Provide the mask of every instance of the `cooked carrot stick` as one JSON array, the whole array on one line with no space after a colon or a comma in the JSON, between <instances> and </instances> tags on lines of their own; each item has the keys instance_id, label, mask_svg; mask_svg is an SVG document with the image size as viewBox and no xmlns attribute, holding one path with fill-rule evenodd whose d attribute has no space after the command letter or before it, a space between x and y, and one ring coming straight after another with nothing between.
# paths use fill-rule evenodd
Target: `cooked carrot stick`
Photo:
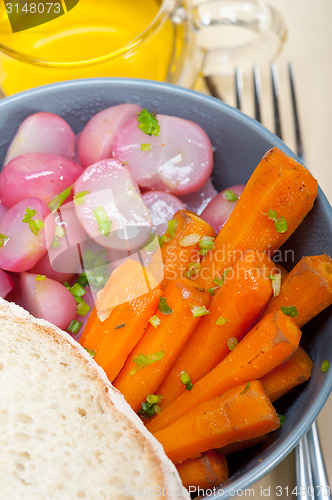
<instances>
[{"instance_id":1,"label":"cooked carrot stick","mask_svg":"<svg viewBox=\"0 0 332 500\"><path fill-rule=\"evenodd\" d=\"M206 373L216 366L244 336L256 322L259 316L265 307L272 294L272 283L269 277L275 267L273 261L264 253L247 251L229 271L221 287L214 284L214 290L215 294L209 309L210 314L202 318L195 331L187 343L158 390L158 394L162 396L161 408L166 406L187 388L181 381L180 373L186 372L193 383L200 379Z\"/></svg>"},{"instance_id":2,"label":"cooked carrot stick","mask_svg":"<svg viewBox=\"0 0 332 500\"><path fill-rule=\"evenodd\" d=\"M223 454L221 455L227 456L231 454L251 447L254 446L264 443L267 439L268 434L264 434L264 435L254 438L242 441L235 442L218 449L218 453Z\"/></svg>"},{"instance_id":3,"label":"cooked carrot stick","mask_svg":"<svg viewBox=\"0 0 332 500\"><path fill-rule=\"evenodd\" d=\"M277 414L264 390L261 382L255 380L231 389L222 395L207 401L194 408L188 413L179 418L170 425L155 433L156 439L162 444L167 455L175 463L179 463L197 454L215 447L222 447L234 442L258 437L278 428L280 424Z\"/></svg>"},{"instance_id":4,"label":"cooked carrot stick","mask_svg":"<svg viewBox=\"0 0 332 500\"><path fill-rule=\"evenodd\" d=\"M327 254L318 256L303 257L293 269L282 283L280 293L277 297L272 298L267 307L265 314L278 310L282 307L296 306L298 316L294 317L296 324L301 327L320 312L332 303L332 260Z\"/></svg>"},{"instance_id":5,"label":"cooked carrot stick","mask_svg":"<svg viewBox=\"0 0 332 500\"><path fill-rule=\"evenodd\" d=\"M228 466L226 458L213 450L210 450L195 458L190 458L181 463L176 466L184 487L191 491L196 492L198 488L203 489L209 489L223 484L228 478Z\"/></svg>"},{"instance_id":6,"label":"cooked carrot stick","mask_svg":"<svg viewBox=\"0 0 332 500\"><path fill-rule=\"evenodd\" d=\"M266 374L260 379L266 391L272 402L275 401L298 385L306 381L310 378L313 363L307 353L299 346L293 355L286 361Z\"/></svg>"},{"instance_id":7,"label":"cooked carrot stick","mask_svg":"<svg viewBox=\"0 0 332 500\"><path fill-rule=\"evenodd\" d=\"M114 382L114 386L118 388L135 411L139 410L147 395L153 395L167 373L201 318L201 314L208 313L206 308L209 304L211 298L209 294L198 287L195 283L188 279L180 281L171 281L163 295L162 303L151 320L155 325L150 324L142 338L130 355L119 375ZM159 359L153 363L143 367L137 372L138 362L143 356L149 356L159 352Z\"/></svg>"},{"instance_id":8,"label":"cooked carrot stick","mask_svg":"<svg viewBox=\"0 0 332 500\"><path fill-rule=\"evenodd\" d=\"M117 269L117 273L113 272L104 290L104 294L98 295L98 302L93 310L85 327L80 341L81 345L90 351L99 365L104 369L111 383L120 371L130 353L145 331L150 317L154 312L159 302L161 290L152 276L137 262L129 260ZM120 287L124 287L126 292L125 297L121 295ZM103 321L98 317L98 312L102 314L102 319L109 314ZM111 288L108 283L114 284ZM115 278L119 284L117 287ZM120 300L126 300L123 304ZM127 301L129 296L131 300Z\"/></svg>"},{"instance_id":9,"label":"cooked carrot stick","mask_svg":"<svg viewBox=\"0 0 332 500\"><path fill-rule=\"evenodd\" d=\"M189 264L199 262L200 258L200 249L197 242L197 238L202 236L215 237L215 231L208 223L195 214L189 211L179 210L174 216L175 225L171 226L171 230L166 231L161 249L161 254L163 265L164 278L162 284L164 290L169 282L178 278L182 278L187 273ZM149 266L155 276L161 274L154 268L161 264L157 254ZM189 236L193 239L193 243L190 244ZM195 240L195 234L197 237Z\"/></svg>"},{"instance_id":10,"label":"cooked carrot stick","mask_svg":"<svg viewBox=\"0 0 332 500\"><path fill-rule=\"evenodd\" d=\"M280 312L276 312L264 317L226 357L212 370L194 384L192 390L184 392L163 409L159 415L146 426L153 433L167 426L202 403L217 396L238 385L261 377L290 357L297 347L301 336L301 332L292 319Z\"/></svg>"},{"instance_id":11,"label":"cooked carrot stick","mask_svg":"<svg viewBox=\"0 0 332 500\"><path fill-rule=\"evenodd\" d=\"M203 288L209 288L215 275L221 276L225 269L231 265L247 249L273 252L285 242L298 226L312 207L317 194L317 182L305 167L288 157L277 148L273 148L265 154L250 178L243 192L232 213L215 240L215 249L207 254L202 261L201 268L197 281Z\"/></svg>"}]
</instances>

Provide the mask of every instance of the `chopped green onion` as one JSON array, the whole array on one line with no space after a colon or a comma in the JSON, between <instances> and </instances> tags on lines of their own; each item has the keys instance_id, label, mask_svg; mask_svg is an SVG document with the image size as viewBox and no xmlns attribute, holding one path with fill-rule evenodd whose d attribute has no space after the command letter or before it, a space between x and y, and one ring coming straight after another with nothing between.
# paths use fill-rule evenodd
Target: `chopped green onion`
<instances>
[{"instance_id":1,"label":"chopped green onion","mask_svg":"<svg viewBox=\"0 0 332 500\"><path fill-rule=\"evenodd\" d=\"M182 371L181 373L180 371L180 378L182 383L186 386L186 390L190 390L189 391L193 388L193 384L187 372L186 371Z\"/></svg>"},{"instance_id":2,"label":"chopped green onion","mask_svg":"<svg viewBox=\"0 0 332 500\"><path fill-rule=\"evenodd\" d=\"M213 282L219 287L221 287L224 283L227 275L231 270L232 269L228 269L224 271L221 278L217 276L214 277Z\"/></svg>"},{"instance_id":3,"label":"chopped green onion","mask_svg":"<svg viewBox=\"0 0 332 500\"><path fill-rule=\"evenodd\" d=\"M159 319L157 315L153 315L149 320L150 324L156 329L157 329L158 325L161 324L161 320Z\"/></svg>"},{"instance_id":4,"label":"chopped green onion","mask_svg":"<svg viewBox=\"0 0 332 500\"><path fill-rule=\"evenodd\" d=\"M274 275L270 275L267 277L271 280L276 280L276 277Z\"/></svg>"},{"instance_id":5,"label":"chopped green onion","mask_svg":"<svg viewBox=\"0 0 332 500\"><path fill-rule=\"evenodd\" d=\"M276 219L277 217L277 212L273 210L268 210L267 214L269 219L272 220Z\"/></svg>"},{"instance_id":6,"label":"chopped green onion","mask_svg":"<svg viewBox=\"0 0 332 500\"><path fill-rule=\"evenodd\" d=\"M85 302L82 299L77 305L77 311L78 315L82 316L86 316L86 315L90 310L91 309L89 305Z\"/></svg>"},{"instance_id":7,"label":"chopped green onion","mask_svg":"<svg viewBox=\"0 0 332 500\"><path fill-rule=\"evenodd\" d=\"M63 191L54 198L48 205L52 213L56 212L61 206L64 202L69 196L73 187L74 186L69 186Z\"/></svg>"},{"instance_id":8,"label":"chopped green onion","mask_svg":"<svg viewBox=\"0 0 332 500\"><path fill-rule=\"evenodd\" d=\"M329 362L328 360L324 360L321 365L321 370L324 374L325 373L329 370Z\"/></svg>"},{"instance_id":9,"label":"chopped green onion","mask_svg":"<svg viewBox=\"0 0 332 500\"><path fill-rule=\"evenodd\" d=\"M90 194L90 191L81 191L81 192L74 194L73 198L74 200L75 205L78 206L84 204L85 202L86 195Z\"/></svg>"},{"instance_id":10,"label":"chopped green onion","mask_svg":"<svg viewBox=\"0 0 332 500\"><path fill-rule=\"evenodd\" d=\"M160 127L157 120L156 115L154 112L150 113L147 109L143 109L139 114L138 112L137 119L139 123L138 126L139 130L140 129L146 134L151 136L152 135L159 136L160 132Z\"/></svg>"},{"instance_id":11,"label":"chopped green onion","mask_svg":"<svg viewBox=\"0 0 332 500\"><path fill-rule=\"evenodd\" d=\"M78 284L82 287L86 287L88 284L88 280L86 274L87 273L81 273L76 283Z\"/></svg>"},{"instance_id":12,"label":"chopped green onion","mask_svg":"<svg viewBox=\"0 0 332 500\"><path fill-rule=\"evenodd\" d=\"M245 387L244 390L239 394L243 395L247 392L250 387L250 382L248 382Z\"/></svg>"},{"instance_id":13,"label":"chopped green onion","mask_svg":"<svg viewBox=\"0 0 332 500\"><path fill-rule=\"evenodd\" d=\"M155 250L160 246L159 240L157 235L151 232L149 238L149 240L143 246L144 250L148 252L151 252Z\"/></svg>"},{"instance_id":14,"label":"chopped green onion","mask_svg":"<svg viewBox=\"0 0 332 500\"><path fill-rule=\"evenodd\" d=\"M38 235L38 233L44 226L44 222L40 219L32 219L37 213L37 211L33 209L27 208L25 212L25 216L22 220L23 223L28 223L30 229L33 234Z\"/></svg>"},{"instance_id":15,"label":"chopped green onion","mask_svg":"<svg viewBox=\"0 0 332 500\"><path fill-rule=\"evenodd\" d=\"M169 306L167 303L166 299L164 297L160 296L160 300L158 306L158 310L164 314L167 315L169 315L173 313L173 311Z\"/></svg>"},{"instance_id":16,"label":"chopped green onion","mask_svg":"<svg viewBox=\"0 0 332 500\"><path fill-rule=\"evenodd\" d=\"M279 296L281 287L281 275L279 272L278 274L274 275L272 280L273 296L275 297Z\"/></svg>"},{"instance_id":17,"label":"chopped green onion","mask_svg":"<svg viewBox=\"0 0 332 500\"><path fill-rule=\"evenodd\" d=\"M162 396L156 395L147 395L146 397L146 401L142 403L141 404L141 408L142 408L139 413L139 415L146 418L150 418L155 415L160 413L161 409L159 405L159 404L163 398Z\"/></svg>"},{"instance_id":18,"label":"chopped green onion","mask_svg":"<svg viewBox=\"0 0 332 500\"><path fill-rule=\"evenodd\" d=\"M55 231L55 236L60 239L64 237L66 233L64 227L59 224L56 224Z\"/></svg>"},{"instance_id":19,"label":"chopped green onion","mask_svg":"<svg viewBox=\"0 0 332 500\"><path fill-rule=\"evenodd\" d=\"M212 287L207 290L210 295L213 296L215 293L215 289L216 291L217 287Z\"/></svg>"},{"instance_id":20,"label":"chopped green onion","mask_svg":"<svg viewBox=\"0 0 332 500\"><path fill-rule=\"evenodd\" d=\"M150 144L146 144L142 143L141 146L141 151L150 151L151 147L151 145Z\"/></svg>"},{"instance_id":21,"label":"chopped green onion","mask_svg":"<svg viewBox=\"0 0 332 500\"><path fill-rule=\"evenodd\" d=\"M238 343L237 339L234 337L230 338L229 338L227 342L227 345L230 351L234 350L234 349Z\"/></svg>"},{"instance_id":22,"label":"chopped green onion","mask_svg":"<svg viewBox=\"0 0 332 500\"><path fill-rule=\"evenodd\" d=\"M85 348L85 349L88 353L93 359L96 355L98 353L94 350L88 349L90 348Z\"/></svg>"},{"instance_id":23,"label":"chopped green onion","mask_svg":"<svg viewBox=\"0 0 332 500\"><path fill-rule=\"evenodd\" d=\"M163 248L163 242L164 244L163 236L158 236L159 244L160 248Z\"/></svg>"},{"instance_id":24,"label":"chopped green onion","mask_svg":"<svg viewBox=\"0 0 332 500\"><path fill-rule=\"evenodd\" d=\"M35 278L36 281L44 281L46 280L46 276L45 275L37 274Z\"/></svg>"},{"instance_id":25,"label":"chopped green onion","mask_svg":"<svg viewBox=\"0 0 332 500\"><path fill-rule=\"evenodd\" d=\"M286 416L278 413L279 414L277 414L280 422L280 426L281 428L284 423L286 419Z\"/></svg>"},{"instance_id":26,"label":"chopped green onion","mask_svg":"<svg viewBox=\"0 0 332 500\"><path fill-rule=\"evenodd\" d=\"M53 240L52 245L51 243L51 248L54 249L56 249L60 247L61 245L61 244L58 238L56 236Z\"/></svg>"},{"instance_id":27,"label":"chopped green onion","mask_svg":"<svg viewBox=\"0 0 332 500\"><path fill-rule=\"evenodd\" d=\"M277 232L282 234L286 232L288 228L287 223L284 217L282 216L280 217L279 217L274 220L275 228Z\"/></svg>"},{"instance_id":28,"label":"chopped green onion","mask_svg":"<svg viewBox=\"0 0 332 500\"><path fill-rule=\"evenodd\" d=\"M98 229L103 236L107 237L110 233L110 231L112 223L108 218L105 210L103 206L99 206L92 210L98 225Z\"/></svg>"},{"instance_id":29,"label":"chopped green onion","mask_svg":"<svg viewBox=\"0 0 332 500\"><path fill-rule=\"evenodd\" d=\"M85 269L86 276L88 281L89 285L96 289L102 288L106 283L109 277L109 271L107 266L108 262L105 249L95 253L90 249L86 249L83 254L83 262Z\"/></svg>"},{"instance_id":30,"label":"chopped green onion","mask_svg":"<svg viewBox=\"0 0 332 500\"><path fill-rule=\"evenodd\" d=\"M69 288L70 291L75 298L81 297L85 295L86 293L86 291L77 281L73 286Z\"/></svg>"},{"instance_id":31,"label":"chopped green onion","mask_svg":"<svg viewBox=\"0 0 332 500\"><path fill-rule=\"evenodd\" d=\"M221 326L223 326L229 321L221 316L217 319L216 324L216 325Z\"/></svg>"},{"instance_id":32,"label":"chopped green onion","mask_svg":"<svg viewBox=\"0 0 332 500\"><path fill-rule=\"evenodd\" d=\"M207 310L205 306L193 306L191 309L193 316L194 317L198 317L210 314L210 311Z\"/></svg>"},{"instance_id":33,"label":"chopped green onion","mask_svg":"<svg viewBox=\"0 0 332 500\"><path fill-rule=\"evenodd\" d=\"M214 239L215 241L215 238L207 236L203 236L200 240L198 244L199 248L203 250L213 250L215 246Z\"/></svg>"},{"instance_id":34,"label":"chopped green onion","mask_svg":"<svg viewBox=\"0 0 332 500\"><path fill-rule=\"evenodd\" d=\"M126 325L127 324L123 323L118 325L114 328L116 329L120 329L126 326Z\"/></svg>"},{"instance_id":35,"label":"chopped green onion","mask_svg":"<svg viewBox=\"0 0 332 500\"><path fill-rule=\"evenodd\" d=\"M168 222L168 228L166 232L162 237L163 242L167 243L172 240L173 237L178 226L178 220L174 219L173 219Z\"/></svg>"},{"instance_id":36,"label":"chopped green onion","mask_svg":"<svg viewBox=\"0 0 332 500\"><path fill-rule=\"evenodd\" d=\"M178 241L178 244L183 247L185 247L195 245L200 241L201 237L198 233L193 233L185 237Z\"/></svg>"},{"instance_id":37,"label":"chopped green onion","mask_svg":"<svg viewBox=\"0 0 332 500\"><path fill-rule=\"evenodd\" d=\"M0 234L0 247L6 246L5 245L9 239L9 237L3 234Z\"/></svg>"},{"instance_id":38,"label":"chopped green onion","mask_svg":"<svg viewBox=\"0 0 332 500\"><path fill-rule=\"evenodd\" d=\"M239 198L239 196L231 190L229 189L223 193L223 197L227 200L231 202L234 202L238 200Z\"/></svg>"},{"instance_id":39,"label":"chopped green onion","mask_svg":"<svg viewBox=\"0 0 332 500\"><path fill-rule=\"evenodd\" d=\"M67 329L67 331L73 333L75 335L76 335L83 324L83 323L76 320L72 320L70 324Z\"/></svg>"},{"instance_id":40,"label":"chopped green onion","mask_svg":"<svg viewBox=\"0 0 332 500\"><path fill-rule=\"evenodd\" d=\"M137 364L137 366L132 369L129 375L133 375L145 367L150 365L162 359L164 355L164 351L160 351L156 353L149 355L145 355L142 353L138 355L133 358L133 362Z\"/></svg>"},{"instance_id":41,"label":"chopped green onion","mask_svg":"<svg viewBox=\"0 0 332 500\"><path fill-rule=\"evenodd\" d=\"M296 307L294 306L281 306L281 311L286 315L294 318L298 316L299 315Z\"/></svg>"},{"instance_id":42,"label":"chopped green onion","mask_svg":"<svg viewBox=\"0 0 332 500\"><path fill-rule=\"evenodd\" d=\"M188 264L188 269L185 274L190 279L192 279L197 276L201 268L201 266L199 262L192 262Z\"/></svg>"}]
</instances>

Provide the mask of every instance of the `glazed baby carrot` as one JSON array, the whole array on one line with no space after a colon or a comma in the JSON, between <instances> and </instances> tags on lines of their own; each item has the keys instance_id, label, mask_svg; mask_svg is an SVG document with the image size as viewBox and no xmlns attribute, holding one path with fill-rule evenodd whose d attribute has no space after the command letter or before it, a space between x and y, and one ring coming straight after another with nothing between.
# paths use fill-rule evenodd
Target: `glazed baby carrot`
<instances>
[{"instance_id":1,"label":"glazed baby carrot","mask_svg":"<svg viewBox=\"0 0 332 500\"><path fill-rule=\"evenodd\" d=\"M157 392L163 397L161 407L166 406L187 388L182 382L181 377L182 372L187 373L193 384L206 373L216 366L235 346L244 336L255 323L268 302L272 294L272 283L269 277L272 273L275 266L271 259L265 253L248 251L244 253L240 259L229 271L222 280L217 280L212 289L213 299L209 309L210 314L202 318L196 329Z\"/></svg>"},{"instance_id":2,"label":"glazed baby carrot","mask_svg":"<svg viewBox=\"0 0 332 500\"><path fill-rule=\"evenodd\" d=\"M222 454L222 455L226 456L251 447L256 446L265 442L267 438L268 434L264 434L264 435L254 438L242 441L235 442L218 449L218 453Z\"/></svg>"},{"instance_id":3,"label":"glazed baby carrot","mask_svg":"<svg viewBox=\"0 0 332 500\"><path fill-rule=\"evenodd\" d=\"M163 409L159 415L146 426L153 434L171 424L181 416L186 414L202 403L217 396L238 385L261 377L289 358L297 347L301 336L301 332L292 319L280 312L266 315L245 337L216 367L195 383L190 391L186 391L179 396Z\"/></svg>"},{"instance_id":4,"label":"glazed baby carrot","mask_svg":"<svg viewBox=\"0 0 332 500\"><path fill-rule=\"evenodd\" d=\"M298 385L306 381L310 378L313 363L307 353L299 346L291 358L269 372L260 379L266 391L272 402L275 401Z\"/></svg>"},{"instance_id":5,"label":"glazed baby carrot","mask_svg":"<svg viewBox=\"0 0 332 500\"><path fill-rule=\"evenodd\" d=\"M175 463L180 463L193 456L215 447L222 447L234 442L258 437L279 428L280 424L278 416L263 388L261 382L254 380L229 390L224 394L207 401L192 409L190 413L185 414L168 426L155 433L156 439L162 444L167 455Z\"/></svg>"},{"instance_id":6,"label":"glazed baby carrot","mask_svg":"<svg viewBox=\"0 0 332 500\"><path fill-rule=\"evenodd\" d=\"M195 214L189 211L179 210L174 216L173 220L169 222L169 227L162 239L161 254L163 265L163 270L164 278L161 286L165 288L170 281L183 277L189 271L195 271L187 268L191 263L195 263L200 260L200 253L199 240L204 236L208 238L207 243L213 244L212 240L215 236L215 231L208 223ZM149 266L155 276L160 274L155 268L160 263L157 255Z\"/></svg>"},{"instance_id":7,"label":"glazed baby carrot","mask_svg":"<svg viewBox=\"0 0 332 500\"><path fill-rule=\"evenodd\" d=\"M303 257L299 262L292 270L282 284L279 295L271 299L265 312L267 314L272 311L280 310L281 307L288 307L292 306L296 308L294 320L299 327L303 326L307 322L332 303L332 260L327 254L318 256Z\"/></svg>"},{"instance_id":8,"label":"glazed baby carrot","mask_svg":"<svg viewBox=\"0 0 332 500\"><path fill-rule=\"evenodd\" d=\"M138 262L127 259L111 276L104 290L104 294L99 294L97 303L88 320L80 340L81 345L90 351L97 362L105 371L110 381L113 381L120 371L130 353L145 331L149 319L158 305L161 291L155 280ZM98 312L102 314L103 322L98 316ZM125 289L125 296L121 294L121 289Z\"/></svg>"},{"instance_id":9,"label":"glazed baby carrot","mask_svg":"<svg viewBox=\"0 0 332 500\"><path fill-rule=\"evenodd\" d=\"M188 339L197 325L202 315L208 313L207 308L211 298L209 294L198 287L195 283L188 279L180 281L171 281L160 299L158 310L150 320L150 324L142 338L130 355L119 375L114 382L114 386L122 393L127 401L135 411L138 411L148 395L154 395L157 389ZM155 355L156 359L150 357Z\"/></svg>"},{"instance_id":10,"label":"glazed baby carrot","mask_svg":"<svg viewBox=\"0 0 332 500\"><path fill-rule=\"evenodd\" d=\"M195 458L190 458L181 463L176 466L182 482L185 488L189 489L189 492L193 491L196 492L198 488L203 489L209 489L223 484L228 478L228 466L226 458L222 455L213 450L210 450Z\"/></svg>"},{"instance_id":11,"label":"glazed baby carrot","mask_svg":"<svg viewBox=\"0 0 332 500\"><path fill-rule=\"evenodd\" d=\"M220 277L227 267L237 260L240 254L248 249L273 252L285 242L298 226L312 207L317 194L317 182L305 167L288 157L277 148L273 148L265 154L250 178L241 196L229 218L219 233L215 241L215 249L209 252L204 258L201 264L201 268L197 281L203 288L209 288L215 275Z\"/></svg>"}]
</instances>

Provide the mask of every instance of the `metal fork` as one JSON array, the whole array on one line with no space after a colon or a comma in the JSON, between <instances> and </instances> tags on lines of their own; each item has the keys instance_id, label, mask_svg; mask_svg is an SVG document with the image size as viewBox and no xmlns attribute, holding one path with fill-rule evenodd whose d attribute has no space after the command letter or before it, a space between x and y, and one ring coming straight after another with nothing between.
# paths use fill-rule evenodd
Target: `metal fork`
<instances>
[{"instance_id":1,"label":"metal fork","mask_svg":"<svg viewBox=\"0 0 332 500\"><path fill-rule=\"evenodd\" d=\"M295 449L295 469L297 486L301 500L331 500L330 490L321 449L317 427L315 421L309 430L301 439ZM288 63L288 74L291 98L291 103L296 145L296 152L301 161L304 161L304 152L295 90L293 70L292 65ZM270 68L272 91L273 119L274 119L274 133L279 137L283 139L280 109L280 103L279 82L276 64L272 63ZM257 121L261 122L262 95L260 73L258 67L254 66L252 75L253 85L254 109L254 117ZM243 102L243 80L241 68L236 68L235 73L235 87L236 107L241 111ZM205 82L208 89L213 96L222 99L222 97L212 77L206 76Z\"/></svg>"}]
</instances>

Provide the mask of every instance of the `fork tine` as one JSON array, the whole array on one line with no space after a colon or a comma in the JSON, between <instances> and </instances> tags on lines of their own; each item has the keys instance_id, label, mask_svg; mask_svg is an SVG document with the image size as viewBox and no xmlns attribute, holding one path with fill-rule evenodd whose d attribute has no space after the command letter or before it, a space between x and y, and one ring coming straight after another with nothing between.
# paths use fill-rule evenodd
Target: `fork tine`
<instances>
[{"instance_id":1,"label":"fork tine","mask_svg":"<svg viewBox=\"0 0 332 500\"><path fill-rule=\"evenodd\" d=\"M275 128L275 133L278 137L282 139L282 134L280 114L279 107L279 82L276 64L272 63L270 68L271 72L272 93L273 97L274 124Z\"/></svg>"},{"instance_id":2,"label":"fork tine","mask_svg":"<svg viewBox=\"0 0 332 500\"><path fill-rule=\"evenodd\" d=\"M253 66L253 82L254 96L255 118L257 121L261 122L261 83L259 70L257 66Z\"/></svg>"},{"instance_id":3,"label":"fork tine","mask_svg":"<svg viewBox=\"0 0 332 500\"><path fill-rule=\"evenodd\" d=\"M212 96L221 100L222 101L224 100L219 90L212 77L208 75L205 75L204 78L206 86Z\"/></svg>"},{"instance_id":4,"label":"fork tine","mask_svg":"<svg viewBox=\"0 0 332 500\"><path fill-rule=\"evenodd\" d=\"M297 106L295 91L293 71L292 63L289 63L288 66L289 81L290 83L291 97L293 113L294 125L296 142L297 154L300 159L304 161L304 153L301 133L298 113Z\"/></svg>"},{"instance_id":5,"label":"fork tine","mask_svg":"<svg viewBox=\"0 0 332 500\"><path fill-rule=\"evenodd\" d=\"M235 72L235 83L236 101L236 105L237 109L241 110L242 108L243 87L243 79L242 70L238 67L236 67Z\"/></svg>"}]
</instances>

